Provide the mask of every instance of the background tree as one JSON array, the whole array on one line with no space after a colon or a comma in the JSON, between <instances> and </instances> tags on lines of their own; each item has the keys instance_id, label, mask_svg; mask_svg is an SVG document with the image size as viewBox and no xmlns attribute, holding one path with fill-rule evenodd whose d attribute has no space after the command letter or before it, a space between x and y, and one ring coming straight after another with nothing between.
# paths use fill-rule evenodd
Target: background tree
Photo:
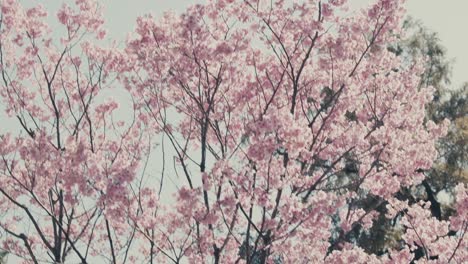
<instances>
[{"instance_id":1,"label":"background tree","mask_svg":"<svg viewBox=\"0 0 468 264\"><path fill-rule=\"evenodd\" d=\"M467 111L466 98L466 86L456 89L450 89L451 62L447 57L446 52L436 34L425 27L422 23L407 17L402 26L404 33L399 38L397 42L388 46L388 50L403 58L409 63L421 56L427 58L424 64L425 69L421 76L420 88L424 88L430 86L435 88L434 98L426 107L427 114L426 118L438 123L446 119L452 121L447 135L440 139L437 144L438 156L437 161L431 169L424 173L428 176L421 184L409 189L401 190L399 194L400 198L410 200L412 204L421 201L430 201L432 215L439 219L448 219L453 212L453 195L455 186L460 183L466 184L466 161L468 152L466 138L466 119L465 115ZM382 254L400 242L402 234L401 227L395 227L394 221L381 216L369 232L355 231L353 239L357 240L359 244L369 252L377 254ZM442 192L446 196L439 196Z\"/></svg>"},{"instance_id":2,"label":"background tree","mask_svg":"<svg viewBox=\"0 0 468 264\"><path fill-rule=\"evenodd\" d=\"M404 30L409 31L410 37L401 41L396 49L400 52L412 57L419 53L426 56L426 69L422 76L421 87L431 86L436 88L434 99L427 107L428 114L428 118L438 123L445 119L449 119L452 123L447 136L440 140L438 145L439 157L437 163L430 173L428 180L436 193L444 189L450 192L459 181L466 183L466 158L467 149L466 138L465 117L467 110L466 98L467 90L466 85L459 87L450 87L451 64L446 54L445 48L441 44L436 32L432 32L419 22L409 18L403 25Z\"/></svg>"}]
</instances>

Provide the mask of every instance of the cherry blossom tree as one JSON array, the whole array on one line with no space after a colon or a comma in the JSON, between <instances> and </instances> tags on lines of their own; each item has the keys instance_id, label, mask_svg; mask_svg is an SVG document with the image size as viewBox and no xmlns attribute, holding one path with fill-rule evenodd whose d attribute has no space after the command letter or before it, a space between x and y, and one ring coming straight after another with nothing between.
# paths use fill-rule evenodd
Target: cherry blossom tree
<instances>
[{"instance_id":1,"label":"cherry blossom tree","mask_svg":"<svg viewBox=\"0 0 468 264\"><path fill-rule=\"evenodd\" d=\"M136 119L123 121L115 120L112 114L118 106L116 101L106 99L105 93L113 84L115 72L110 71L113 54L110 50L97 47L93 43L104 37L102 10L96 2L79 0L74 6L63 5L56 16L60 28L51 28L45 21L47 14L43 6L25 8L16 1L1 1L0 59L2 83L0 92L6 106L6 114L17 119L22 131L17 134L6 134L0 136L0 178L0 207L3 214L0 224L2 230L2 248L11 254L24 258L25 263L41 263L46 262L63 263L68 259L87 263L90 256L101 256L116 264L117 258L126 259L135 231L135 226L128 221L127 209L139 188L132 191L132 181L137 177L140 163L145 151L145 139L141 122Z\"/></svg>"},{"instance_id":2,"label":"cherry blossom tree","mask_svg":"<svg viewBox=\"0 0 468 264\"><path fill-rule=\"evenodd\" d=\"M432 100L433 88L419 86L424 69L424 56L407 61L386 48L403 34L400 24L404 11L402 0L378 0L357 12L349 12L347 0L310 1L216 0L190 7L181 15L167 13L158 21L149 15L138 18L135 32L123 49L101 47L99 40L105 36L100 6L92 0L77 0L75 7L63 6L56 15L64 30L64 37L56 40L44 20L46 12L40 6L25 10L15 0L2 1L0 50L3 82L1 90L9 115L16 117L23 132L18 135L7 134L1 137L1 207L5 214L0 223L4 231L3 248L24 258L26 263L79 261L86 263L101 261L113 263L405 263L464 263L468 257L466 236L468 195L465 184L458 185L453 206L456 212L446 221L431 216L430 203L413 203L400 199L399 191L421 183L437 155L435 141L447 132L448 122L435 123L425 119L425 105ZM154 138L168 139L171 152L158 147L163 156L174 155L174 173L182 178L172 198L161 178L160 184L144 184L139 174L144 168ZM379 254L372 254L357 246L351 235L357 232L369 232L380 216L390 219L403 231L400 243ZM101 102L107 90L126 90L132 102L132 120L115 120L112 113L120 109L114 100Z\"/></svg>"}]
</instances>

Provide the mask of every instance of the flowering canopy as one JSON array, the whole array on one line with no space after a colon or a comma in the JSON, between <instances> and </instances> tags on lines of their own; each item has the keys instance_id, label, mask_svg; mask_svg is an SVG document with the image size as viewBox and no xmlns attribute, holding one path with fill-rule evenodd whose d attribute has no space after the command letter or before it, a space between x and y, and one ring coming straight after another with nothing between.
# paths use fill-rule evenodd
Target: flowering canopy
<instances>
[{"instance_id":1,"label":"flowering canopy","mask_svg":"<svg viewBox=\"0 0 468 264\"><path fill-rule=\"evenodd\" d=\"M25 133L1 136L0 194L2 211L7 212L0 222L5 234L3 248L29 262L78 260L86 264L98 258L114 263L128 262L255 263L355 263L465 262L468 257L466 238L467 191L464 185L457 187L456 212L447 222L432 217L429 203L412 204L398 199L400 189L421 183L437 154L433 143L446 132L448 123L436 124L425 120L425 105L432 100L432 88L419 89L423 58L409 62L387 50L386 45L395 41L404 11L401 0L379 0L359 12L349 13L346 0L308 1L218 0L190 7L180 16L167 12L158 22L148 15L138 18L135 32L124 49L98 47L96 43L105 36L100 6L92 0L77 0L75 8L64 5L57 14L58 21L64 26L64 37L56 40L44 19L46 13L43 7L24 9L14 0L4 0L1 5L0 59L3 82L0 90L9 115L16 117ZM175 156L175 172L184 176L171 203L159 198L160 185L142 186L138 173L143 169L150 136L168 137ZM392 219L405 230L400 245L378 255L368 253L354 244L348 234L367 231L380 215ZM133 119L116 122L112 114L120 106L114 101L99 102L109 89L117 89L124 86L133 101ZM361 204L364 197L372 200L371 207ZM422 249L422 257L414 253Z\"/></svg>"}]
</instances>

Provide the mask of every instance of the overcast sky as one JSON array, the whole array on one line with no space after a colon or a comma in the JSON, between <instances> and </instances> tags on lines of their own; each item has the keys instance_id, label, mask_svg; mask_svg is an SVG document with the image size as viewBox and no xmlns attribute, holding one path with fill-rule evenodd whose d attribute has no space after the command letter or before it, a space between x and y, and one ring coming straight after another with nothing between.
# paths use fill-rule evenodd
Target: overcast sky
<instances>
[{"instance_id":1,"label":"overcast sky","mask_svg":"<svg viewBox=\"0 0 468 264\"><path fill-rule=\"evenodd\" d=\"M440 39L444 47L447 49L449 58L454 60L453 65L452 88L460 87L468 78L465 74L466 69L468 69L468 34L466 29L468 26L468 0L406 0L407 14L422 21L428 28L438 33ZM151 12L155 17L159 17L164 11L173 10L177 12L181 12L188 6L195 3L202 3L206 0L102 0L104 7L106 24L105 26L108 31L108 38L123 42L128 33L133 31L135 27L137 17ZM19 1L26 4L37 3L41 3L49 12L49 21L56 23L56 12L63 2L70 2L73 0L21 0ZM349 0L353 9L357 9L367 5L376 0Z\"/></svg>"},{"instance_id":2,"label":"overcast sky","mask_svg":"<svg viewBox=\"0 0 468 264\"><path fill-rule=\"evenodd\" d=\"M427 27L437 32L443 44L447 49L449 57L455 60L453 67L453 86L458 87L468 80L467 72L468 66L468 1L466 0L408 0L407 7L409 14L418 19L422 20Z\"/></svg>"},{"instance_id":3,"label":"overcast sky","mask_svg":"<svg viewBox=\"0 0 468 264\"><path fill-rule=\"evenodd\" d=\"M468 36L466 28L468 27L468 0L407 0L406 6L408 15L420 20L429 28L438 33L442 43L447 49L449 58L454 60L453 67L452 83L451 88L459 88L464 82L468 81L468 77L465 73L468 68ZM188 6L195 3L202 3L206 0L102 0L105 10L106 27L109 33L108 38L124 42L127 34L135 29L135 22L137 17L147 13L151 13L156 17L160 16L164 11L171 10L181 12ZM56 23L56 12L63 2L70 2L73 0L65 0L61 1L55 0L20 0L20 2L30 6L33 3L41 3L49 12L49 21ZM3 110L4 109L3 102L0 102L0 133L11 132L17 132L20 128L16 119L12 118L7 118ZM364 6L376 0L349 0L352 4L353 8L358 8ZM113 94L114 97L119 97L119 94Z\"/></svg>"},{"instance_id":4,"label":"overcast sky","mask_svg":"<svg viewBox=\"0 0 468 264\"><path fill-rule=\"evenodd\" d=\"M408 14L418 19L422 20L427 27L437 32L444 46L447 48L449 57L454 59L453 78L453 87L458 87L468 79L465 73L468 68L468 0L407 0L407 5ZM135 18L140 15L150 12L156 16L169 9L180 11L190 4L205 2L201 0L139 0L127 1L123 0L117 1L113 0L111 5L106 5L105 16L107 20L107 24L112 37L124 37L126 33L133 30L135 23ZM350 0L353 6L360 7L367 5L372 0Z\"/></svg>"}]
</instances>

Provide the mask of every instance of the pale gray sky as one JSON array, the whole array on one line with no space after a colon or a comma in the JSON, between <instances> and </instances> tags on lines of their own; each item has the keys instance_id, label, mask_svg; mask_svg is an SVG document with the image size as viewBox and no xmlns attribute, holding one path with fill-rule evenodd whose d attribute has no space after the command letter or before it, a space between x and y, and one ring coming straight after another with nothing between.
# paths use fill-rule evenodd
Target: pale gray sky
<instances>
[{"instance_id":1,"label":"pale gray sky","mask_svg":"<svg viewBox=\"0 0 468 264\"><path fill-rule=\"evenodd\" d=\"M452 83L454 88L461 86L464 82L468 81L468 77L466 74L468 71L468 33L467 29L468 25L468 0L408 0L407 7L409 15L422 20L425 25L439 34L442 43L447 49L449 57L454 59Z\"/></svg>"},{"instance_id":2,"label":"pale gray sky","mask_svg":"<svg viewBox=\"0 0 468 264\"><path fill-rule=\"evenodd\" d=\"M453 88L458 87L468 79L465 72L468 67L468 34L466 30L468 26L468 0L407 0L406 6L409 14L415 18L422 20L425 25L438 33L443 45L447 48L449 57L455 59L453 70ZM181 11L190 4L197 3L203 3L205 0L135 0L131 1L121 0L115 0L110 4L106 5L105 15L111 38L112 37L122 38L135 27L135 18L140 15L150 12L157 16L161 14L166 10L172 9L176 11ZM362 7L371 2L371 0L349 0L354 7ZM46 3L53 1L47 0Z\"/></svg>"}]
</instances>

